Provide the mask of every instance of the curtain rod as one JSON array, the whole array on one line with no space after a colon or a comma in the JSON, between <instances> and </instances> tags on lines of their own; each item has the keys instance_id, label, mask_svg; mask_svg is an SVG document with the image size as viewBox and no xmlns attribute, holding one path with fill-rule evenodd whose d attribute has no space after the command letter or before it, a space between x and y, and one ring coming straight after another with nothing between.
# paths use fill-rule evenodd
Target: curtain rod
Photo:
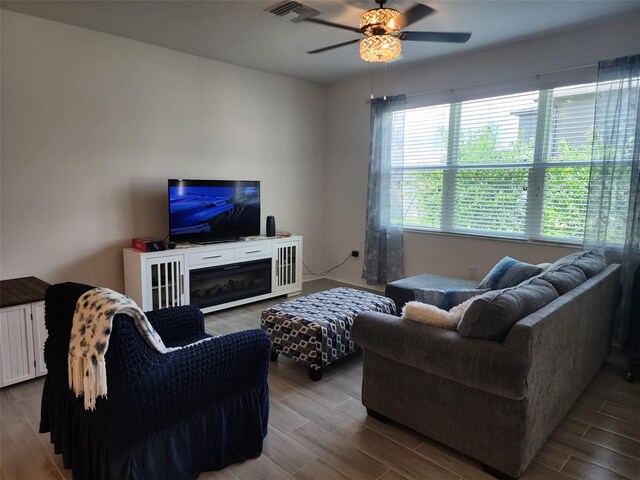
<instances>
[{"instance_id":1,"label":"curtain rod","mask_svg":"<svg viewBox=\"0 0 640 480\"><path fill-rule=\"evenodd\" d=\"M575 70L597 66L597 62L589 64L561 69L548 71L540 73L524 75L508 78L487 82L480 84L472 84L459 87L428 91L407 94L404 96L409 97L456 91L470 88L474 88L496 84L508 81L511 81L544 76L563 72Z\"/></svg>"}]
</instances>

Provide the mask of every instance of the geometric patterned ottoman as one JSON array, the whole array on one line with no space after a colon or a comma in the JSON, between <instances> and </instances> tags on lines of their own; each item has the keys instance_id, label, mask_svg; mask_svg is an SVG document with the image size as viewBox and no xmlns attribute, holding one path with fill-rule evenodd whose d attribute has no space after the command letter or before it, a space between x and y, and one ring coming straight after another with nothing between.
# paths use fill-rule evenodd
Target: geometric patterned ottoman
<instances>
[{"instance_id":1,"label":"geometric patterned ottoman","mask_svg":"<svg viewBox=\"0 0 640 480\"><path fill-rule=\"evenodd\" d=\"M357 347L351 339L351 328L356 317L362 312L373 311L395 314L396 307L394 301L385 297L356 289L340 287L297 298L274 306L262 312L261 319L261 328L266 331L272 342L272 361L276 361L279 353L307 366L312 380L319 380L322 375L322 369L336 360L355 351Z\"/></svg>"}]
</instances>

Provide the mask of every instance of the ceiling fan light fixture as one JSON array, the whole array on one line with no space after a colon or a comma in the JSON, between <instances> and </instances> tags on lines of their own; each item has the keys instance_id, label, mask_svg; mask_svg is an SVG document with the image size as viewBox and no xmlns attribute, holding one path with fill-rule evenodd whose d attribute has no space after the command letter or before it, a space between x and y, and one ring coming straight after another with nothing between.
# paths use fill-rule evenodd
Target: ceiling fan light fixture
<instances>
[{"instance_id":1,"label":"ceiling fan light fixture","mask_svg":"<svg viewBox=\"0 0 640 480\"><path fill-rule=\"evenodd\" d=\"M371 35L383 33L396 33L400 28L400 22L402 15L399 11L388 8L376 8L364 12L361 16L360 27L366 35L372 36Z\"/></svg>"},{"instance_id":2,"label":"ceiling fan light fixture","mask_svg":"<svg viewBox=\"0 0 640 480\"><path fill-rule=\"evenodd\" d=\"M376 35L361 39L359 51L361 59L368 62L388 62L397 59L401 53L401 44L399 39L391 35Z\"/></svg>"}]
</instances>

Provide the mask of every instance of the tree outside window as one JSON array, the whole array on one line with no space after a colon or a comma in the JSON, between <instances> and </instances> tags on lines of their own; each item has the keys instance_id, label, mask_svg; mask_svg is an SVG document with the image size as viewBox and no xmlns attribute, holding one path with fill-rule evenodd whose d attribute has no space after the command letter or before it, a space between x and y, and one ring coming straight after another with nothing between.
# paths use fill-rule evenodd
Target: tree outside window
<instances>
[{"instance_id":1,"label":"tree outside window","mask_svg":"<svg viewBox=\"0 0 640 480\"><path fill-rule=\"evenodd\" d=\"M581 243L583 235L592 151L600 144L593 134L595 84L552 89L409 110L405 111L404 138L397 145L396 158L403 161L393 161L398 186L402 186L404 199L403 224L405 228L485 235L501 237Z\"/></svg>"}]
</instances>

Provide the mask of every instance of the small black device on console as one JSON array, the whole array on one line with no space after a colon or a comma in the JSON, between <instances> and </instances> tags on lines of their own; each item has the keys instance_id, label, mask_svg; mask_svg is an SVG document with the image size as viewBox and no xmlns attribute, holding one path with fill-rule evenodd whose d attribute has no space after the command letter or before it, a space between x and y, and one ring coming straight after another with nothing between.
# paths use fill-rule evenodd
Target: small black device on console
<instances>
[{"instance_id":1,"label":"small black device on console","mask_svg":"<svg viewBox=\"0 0 640 480\"><path fill-rule=\"evenodd\" d=\"M267 216L266 221L266 236L269 237L274 237L276 234L275 217L273 216Z\"/></svg>"}]
</instances>

